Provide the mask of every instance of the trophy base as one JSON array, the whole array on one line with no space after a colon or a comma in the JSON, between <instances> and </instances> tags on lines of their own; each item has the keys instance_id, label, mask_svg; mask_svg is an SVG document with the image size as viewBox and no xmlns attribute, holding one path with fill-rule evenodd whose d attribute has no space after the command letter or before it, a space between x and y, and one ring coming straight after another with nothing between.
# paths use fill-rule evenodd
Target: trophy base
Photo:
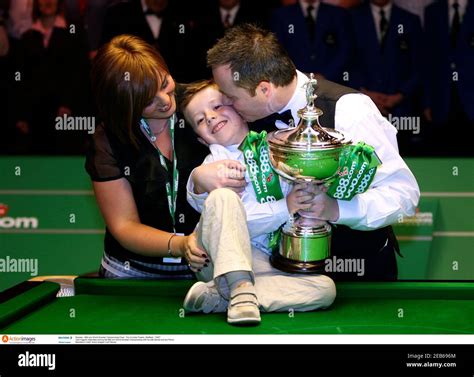
<instances>
[{"instance_id":1,"label":"trophy base","mask_svg":"<svg viewBox=\"0 0 474 377\"><path fill-rule=\"evenodd\" d=\"M325 265L325 259L317 261L305 262L297 261L288 259L282 256L278 252L274 252L270 257L270 262L273 267L279 270L290 273L301 274L311 274L324 273Z\"/></svg>"},{"instance_id":2,"label":"trophy base","mask_svg":"<svg viewBox=\"0 0 474 377\"><path fill-rule=\"evenodd\" d=\"M292 222L287 222L283 228L282 233L279 250L274 252L270 258L271 265L277 269L286 272L300 274L311 274L324 273L326 259L330 257L331 241L331 226L325 222L315 222L308 224L313 226L306 226L296 225Z\"/></svg>"}]
</instances>

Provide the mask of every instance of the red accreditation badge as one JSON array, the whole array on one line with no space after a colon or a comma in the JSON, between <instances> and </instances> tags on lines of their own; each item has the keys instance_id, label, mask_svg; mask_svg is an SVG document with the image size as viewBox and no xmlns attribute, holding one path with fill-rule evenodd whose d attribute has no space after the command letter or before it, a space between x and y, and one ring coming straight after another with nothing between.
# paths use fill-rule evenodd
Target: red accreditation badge
<instances>
[{"instance_id":1,"label":"red accreditation badge","mask_svg":"<svg viewBox=\"0 0 474 377\"><path fill-rule=\"evenodd\" d=\"M5 204L1 203L0 204L0 217L6 216L9 210L9 206Z\"/></svg>"}]
</instances>

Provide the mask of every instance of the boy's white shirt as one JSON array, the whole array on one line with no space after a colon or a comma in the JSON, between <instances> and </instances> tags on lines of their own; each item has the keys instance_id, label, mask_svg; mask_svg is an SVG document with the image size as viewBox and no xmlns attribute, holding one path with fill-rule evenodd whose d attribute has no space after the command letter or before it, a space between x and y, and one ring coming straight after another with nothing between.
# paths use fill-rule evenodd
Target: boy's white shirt
<instances>
[{"instance_id":1,"label":"boy's white shirt","mask_svg":"<svg viewBox=\"0 0 474 377\"><path fill-rule=\"evenodd\" d=\"M245 180L247 184L244 191L241 196L241 199L247 214L247 223L252 245L261 250L269 254L268 243L268 234L276 230L289 219L289 215L286 198L291 189L290 183L286 180L280 177L280 183L284 198L274 202L266 203L262 204L258 202L254 189L249 177L248 172L245 172ZM245 166L244 156L242 152L238 149L239 145L233 145L226 147L216 144L211 144L209 148L211 153L203 160L203 165L217 161L228 159L238 161ZM201 213L208 193L198 194L194 193L194 186L190 175L187 184L187 200L194 209Z\"/></svg>"}]
</instances>

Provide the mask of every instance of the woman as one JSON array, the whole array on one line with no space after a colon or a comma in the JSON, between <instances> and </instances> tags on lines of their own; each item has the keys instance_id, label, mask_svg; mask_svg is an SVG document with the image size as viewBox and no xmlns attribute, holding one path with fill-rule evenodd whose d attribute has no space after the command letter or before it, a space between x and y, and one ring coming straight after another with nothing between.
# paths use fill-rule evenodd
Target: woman
<instances>
[{"instance_id":1,"label":"woman","mask_svg":"<svg viewBox=\"0 0 474 377\"><path fill-rule=\"evenodd\" d=\"M206 253L197 246L195 232L185 236L176 232L193 230L199 218L186 203L185 182L192 167L184 154L196 152L186 139L185 128L176 127L176 115L175 84L161 55L153 47L136 37L123 35L115 38L101 48L94 61L92 71L92 85L102 122L97 128L92 138L86 161L86 169L92 180L97 202L106 224L104 251L100 271L100 276L114 278L190 278L194 276L189 268L200 269L208 262Z\"/></svg>"}]
</instances>

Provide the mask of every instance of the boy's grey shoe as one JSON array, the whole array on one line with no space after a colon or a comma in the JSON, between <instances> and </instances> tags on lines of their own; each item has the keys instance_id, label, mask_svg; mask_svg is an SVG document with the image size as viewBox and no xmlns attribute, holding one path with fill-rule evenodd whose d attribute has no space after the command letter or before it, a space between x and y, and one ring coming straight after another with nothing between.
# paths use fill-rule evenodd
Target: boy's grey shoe
<instances>
[{"instance_id":1,"label":"boy's grey shoe","mask_svg":"<svg viewBox=\"0 0 474 377\"><path fill-rule=\"evenodd\" d=\"M189 290L184 300L183 307L187 312L203 312L205 313L226 312L229 302L220 295L212 281L208 283L200 282L195 283Z\"/></svg>"},{"instance_id":2,"label":"boy's grey shoe","mask_svg":"<svg viewBox=\"0 0 474 377\"><path fill-rule=\"evenodd\" d=\"M258 325L261 321L259 306L254 286L243 286L236 289L232 293L231 299L228 307L227 316L227 323L234 325L245 325L247 326Z\"/></svg>"}]
</instances>

